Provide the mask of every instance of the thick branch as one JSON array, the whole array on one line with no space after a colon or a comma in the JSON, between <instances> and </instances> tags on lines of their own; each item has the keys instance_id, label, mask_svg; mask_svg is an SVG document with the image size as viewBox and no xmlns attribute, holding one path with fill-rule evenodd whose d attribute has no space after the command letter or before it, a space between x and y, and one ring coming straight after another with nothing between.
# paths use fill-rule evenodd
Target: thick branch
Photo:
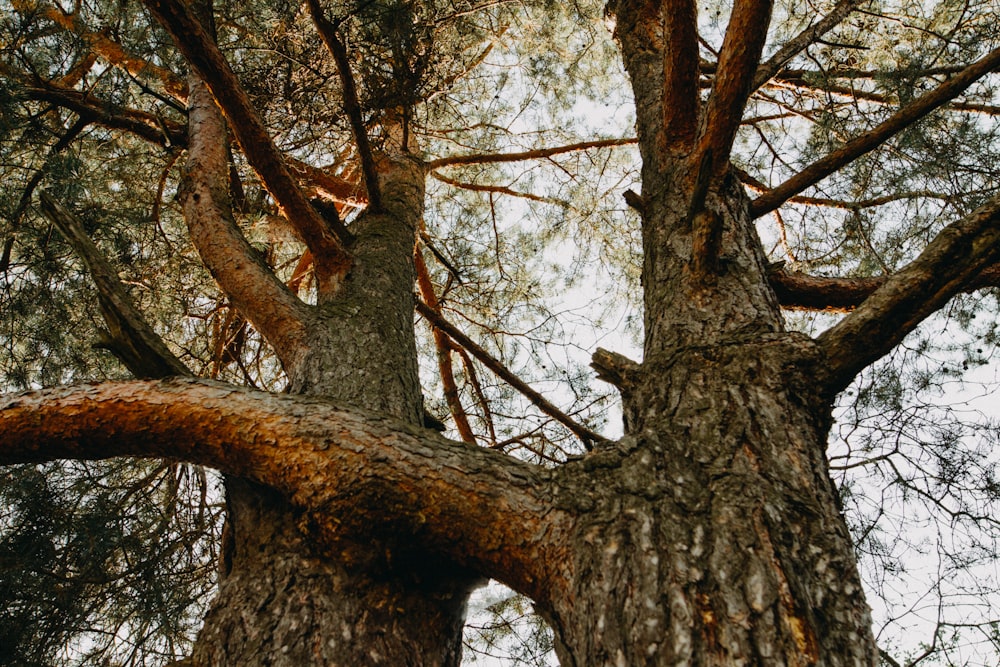
<instances>
[{"instance_id":1,"label":"thick branch","mask_svg":"<svg viewBox=\"0 0 1000 667\"><path fill-rule=\"evenodd\" d=\"M425 304L419 301L416 305L417 312L436 328L442 331L478 359L498 376L526 397L543 412L562 424L581 439L587 449L590 449L595 442L603 442L608 440L601 435L580 424L561 411L544 397L521 380L485 350Z\"/></svg>"},{"instance_id":2,"label":"thick branch","mask_svg":"<svg viewBox=\"0 0 1000 667\"><path fill-rule=\"evenodd\" d=\"M840 0L830 13L818 22L807 28L784 44L772 57L758 67L752 85L753 90L758 89L774 76L793 58L820 37L828 32L841 23L854 9L863 0Z\"/></svg>"},{"instance_id":3,"label":"thick branch","mask_svg":"<svg viewBox=\"0 0 1000 667\"><path fill-rule=\"evenodd\" d=\"M324 44L334 59L337 66L342 84L345 110L348 116L360 157L369 206L374 211L381 211L382 205L380 189L374 157L363 118L356 86L346 49L337 32L337 27L326 18L317 0L307 0L307 8Z\"/></svg>"},{"instance_id":4,"label":"thick branch","mask_svg":"<svg viewBox=\"0 0 1000 667\"><path fill-rule=\"evenodd\" d=\"M160 382L138 381L49 389L0 399L0 464L72 459L103 459L116 456L161 457L204 465L272 487L310 514L310 522L330 541L346 536L364 539L365 535L391 525L394 531L407 531L424 548L499 579L526 594L545 598L548 581L569 555L558 548L537 546L565 515L550 505L548 480L550 472L483 448L445 440L435 433L307 397L262 393L204 380L178 379Z\"/></svg>"},{"instance_id":5,"label":"thick branch","mask_svg":"<svg viewBox=\"0 0 1000 667\"><path fill-rule=\"evenodd\" d=\"M840 148L810 165L793 177L752 202L751 215L756 218L776 209L793 196L803 191L862 155L876 148L899 132L959 95L979 79L1000 66L1000 47L969 66L957 75L916 99L870 131L849 141Z\"/></svg>"},{"instance_id":6,"label":"thick branch","mask_svg":"<svg viewBox=\"0 0 1000 667\"><path fill-rule=\"evenodd\" d=\"M665 45L663 53L663 69L664 75L662 105L665 146L667 150L685 153L693 146L697 131L699 99L699 52L697 28L697 3L693 0L677 0L663 3L661 8Z\"/></svg>"},{"instance_id":7,"label":"thick branch","mask_svg":"<svg viewBox=\"0 0 1000 667\"><path fill-rule=\"evenodd\" d=\"M768 277L782 308L822 311L852 311L888 280L886 276L857 278L830 277L814 276L799 272L778 270L769 273ZM1000 286L1000 266L994 265L986 268L963 285L961 291L965 293L970 293L980 289Z\"/></svg>"},{"instance_id":8,"label":"thick branch","mask_svg":"<svg viewBox=\"0 0 1000 667\"><path fill-rule=\"evenodd\" d=\"M705 115L697 152L698 159L711 152L712 158L709 173L713 181L720 177L728 164L732 145L742 117L742 111L749 96L765 41L770 18L771 0L736 0L720 53L714 84L706 105Z\"/></svg>"},{"instance_id":9,"label":"thick branch","mask_svg":"<svg viewBox=\"0 0 1000 667\"><path fill-rule=\"evenodd\" d=\"M102 342L137 378L161 378L176 375L192 375L184 363L174 355L147 323L130 298L115 271L86 233L81 222L47 193L43 191L40 196L42 212L68 241L91 275L97 288L102 314L109 330L108 340Z\"/></svg>"},{"instance_id":10,"label":"thick branch","mask_svg":"<svg viewBox=\"0 0 1000 667\"><path fill-rule=\"evenodd\" d=\"M832 393L842 390L859 371L885 354L895 346L925 318L943 306L947 301L1000 259L1000 196L945 229L925 249L917 259L891 276L853 312L836 325L819 336L818 341L828 357L828 389Z\"/></svg>"},{"instance_id":11,"label":"thick branch","mask_svg":"<svg viewBox=\"0 0 1000 667\"><path fill-rule=\"evenodd\" d=\"M234 220L229 199L228 139L224 122L208 89L195 75L190 78L189 118L190 136L185 182L181 195L184 214L192 241L217 282L237 308L275 348L286 368L291 368L305 344L305 324L308 308L274 274L241 233Z\"/></svg>"},{"instance_id":12,"label":"thick branch","mask_svg":"<svg viewBox=\"0 0 1000 667\"><path fill-rule=\"evenodd\" d=\"M205 83L230 122L232 131L247 158L278 205L316 258L317 276L321 282L338 280L349 264L349 256L341 241L312 206L299 187L238 79L213 40L185 4L174 0L146 0L146 6L173 37L180 51Z\"/></svg>"}]
</instances>

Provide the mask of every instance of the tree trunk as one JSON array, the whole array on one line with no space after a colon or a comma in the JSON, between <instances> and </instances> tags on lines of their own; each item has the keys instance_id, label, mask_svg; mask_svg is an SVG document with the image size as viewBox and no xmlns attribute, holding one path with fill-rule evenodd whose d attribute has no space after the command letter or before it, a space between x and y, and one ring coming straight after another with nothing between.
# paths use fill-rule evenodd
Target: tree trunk
<instances>
[{"instance_id":1,"label":"tree trunk","mask_svg":"<svg viewBox=\"0 0 1000 667\"><path fill-rule=\"evenodd\" d=\"M594 455L579 488L588 490L594 508L578 522L573 550L577 555L566 606L556 604L557 625L570 655L567 665L875 665L877 656L851 544L828 474L823 448L830 411L810 387L809 374L817 360L812 342L800 335L776 334L754 343L687 348L662 363L646 364L629 403L644 416L637 429L614 448Z\"/></svg>"},{"instance_id":2,"label":"tree trunk","mask_svg":"<svg viewBox=\"0 0 1000 667\"><path fill-rule=\"evenodd\" d=\"M228 547L219 594L200 634L194 660L200 665L399 665L456 666L460 664L466 599L479 579L442 559L418 552L389 526L371 526L365 539L344 540L314 531L307 517L274 492L242 480L230 479L226 483L228 506ZM413 248L416 225L422 212L424 175L419 165L408 159L384 162L384 212L364 215L352 225L354 265L335 293L321 293L308 325L308 348L288 369L292 393L317 395L420 425L423 412L413 331ZM370 502L392 502L387 497Z\"/></svg>"},{"instance_id":3,"label":"tree trunk","mask_svg":"<svg viewBox=\"0 0 1000 667\"><path fill-rule=\"evenodd\" d=\"M412 665L459 666L461 659L461 638L470 581L438 559L428 559L417 553L407 553L406 545L393 542L392 535L373 536L371 543L340 543L322 548L303 513L291 509L282 497L264 487L233 478L227 484L229 515L234 540L228 574L222 578L219 595L205 620L194 655L196 665L263 665L297 667L308 665Z\"/></svg>"},{"instance_id":4,"label":"tree trunk","mask_svg":"<svg viewBox=\"0 0 1000 667\"><path fill-rule=\"evenodd\" d=\"M821 394L822 360L815 343L805 336L783 332L777 304L765 281L763 254L747 214L747 199L733 181L706 196L707 213L721 217L722 241L718 269L706 279L691 269L693 236L687 213L690 192L674 184L688 182L668 172L646 173L644 202L646 334L644 362L622 381L627 436L617 444L586 459L574 484L594 508L579 518L572 548L576 556L566 595L555 599L551 614L565 651L564 665L876 665L877 655L851 542L828 471L824 448L831 417L829 397Z\"/></svg>"}]
</instances>

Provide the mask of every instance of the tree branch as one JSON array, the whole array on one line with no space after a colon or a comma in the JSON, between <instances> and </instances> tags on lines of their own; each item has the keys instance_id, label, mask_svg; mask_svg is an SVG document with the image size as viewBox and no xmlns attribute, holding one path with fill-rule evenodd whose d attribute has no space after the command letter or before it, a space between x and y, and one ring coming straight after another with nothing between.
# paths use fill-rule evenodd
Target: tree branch
<instances>
[{"instance_id":1,"label":"tree branch","mask_svg":"<svg viewBox=\"0 0 1000 667\"><path fill-rule=\"evenodd\" d=\"M96 285L102 314L109 330L101 346L108 348L137 378L161 378L176 375L193 375L183 362L174 355L147 323L132 301L113 268L86 233L81 222L43 190L40 195L42 212L67 240L87 268Z\"/></svg>"},{"instance_id":2,"label":"tree branch","mask_svg":"<svg viewBox=\"0 0 1000 667\"><path fill-rule=\"evenodd\" d=\"M179 50L211 91L214 98L229 120L233 133L250 163L293 227L314 254L318 281L336 283L349 266L350 257L341 241L303 194L238 79L212 38L184 4L175 0L145 0L145 5L172 36Z\"/></svg>"},{"instance_id":3,"label":"tree branch","mask_svg":"<svg viewBox=\"0 0 1000 667\"><path fill-rule=\"evenodd\" d=\"M186 141L185 128L182 124L167 120L152 114L122 107L105 102L88 94L50 82L45 82L35 85L24 85L20 90L29 99L51 103L91 119L93 123L112 129L123 130L160 146L184 145Z\"/></svg>"},{"instance_id":4,"label":"tree branch","mask_svg":"<svg viewBox=\"0 0 1000 667\"><path fill-rule=\"evenodd\" d=\"M1000 47L966 68L961 72L932 90L919 97L870 131L847 142L840 148L813 163L780 185L751 202L751 217L759 217L777 208L793 196L812 186L860 156L876 148L893 136L960 94L979 79L1000 66Z\"/></svg>"},{"instance_id":5,"label":"tree branch","mask_svg":"<svg viewBox=\"0 0 1000 667\"><path fill-rule=\"evenodd\" d=\"M837 85L828 82L804 79L801 74L797 75L787 75L783 72L778 72L771 81L771 85L780 89L794 88L823 94L824 97L828 95L837 95L849 101L862 100L885 106L895 106L899 102L890 96L853 87ZM967 102L950 102L940 107L952 111L967 113L976 113L991 116L1000 115L1000 106Z\"/></svg>"},{"instance_id":6,"label":"tree branch","mask_svg":"<svg viewBox=\"0 0 1000 667\"><path fill-rule=\"evenodd\" d=\"M949 300L1000 259L1000 196L945 229L925 249L917 259L891 276L852 313L817 338L828 359L826 386L831 394L845 388L859 371L881 357L894 347L925 318L940 308Z\"/></svg>"},{"instance_id":7,"label":"tree branch","mask_svg":"<svg viewBox=\"0 0 1000 667\"><path fill-rule=\"evenodd\" d=\"M79 19L76 12L67 14L55 6L32 3L32 8L25 7L24 0L12 3L19 12L30 11L39 12L62 29L72 33L78 37L97 55L113 66L121 69L138 78L148 75L159 81L165 91L177 100L184 102L188 96L185 82L173 72L143 59L127 53L120 45L101 33L89 31Z\"/></svg>"},{"instance_id":8,"label":"tree branch","mask_svg":"<svg viewBox=\"0 0 1000 667\"><path fill-rule=\"evenodd\" d=\"M437 172L433 171L429 174L437 180L457 188L480 192L486 192L522 198L527 200L556 205L565 208L569 206L568 202L554 198L535 194L527 192L521 192L505 186L468 183L451 178Z\"/></svg>"},{"instance_id":9,"label":"tree branch","mask_svg":"<svg viewBox=\"0 0 1000 667\"><path fill-rule=\"evenodd\" d=\"M817 39L831 30L842 22L862 0L840 0L829 14L788 41L764 63L758 67L752 85L752 90L757 90L773 77L793 58Z\"/></svg>"},{"instance_id":10,"label":"tree branch","mask_svg":"<svg viewBox=\"0 0 1000 667\"><path fill-rule=\"evenodd\" d=\"M234 220L229 198L228 140L225 125L216 105L205 84L193 74L190 79L189 116L190 138L184 185L180 193L184 214L192 241L215 279L236 307L274 347L286 369L292 368L305 343L308 308L293 292L278 279L241 233Z\"/></svg>"},{"instance_id":11,"label":"tree branch","mask_svg":"<svg viewBox=\"0 0 1000 667\"><path fill-rule=\"evenodd\" d=\"M664 77L662 100L663 128L666 150L685 154L694 144L696 137L700 99L699 86L699 52L697 26L697 3L693 0L676 0L662 3L661 9L665 46L663 53L663 73Z\"/></svg>"},{"instance_id":12,"label":"tree branch","mask_svg":"<svg viewBox=\"0 0 1000 667\"><path fill-rule=\"evenodd\" d=\"M341 537L360 538L391 523L393 531L406 531L422 548L499 579L523 593L544 600L549 579L565 575L566 547L538 547L541 535L569 517L551 504L550 472L486 449L443 439L434 432L338 406L316 398L258 392L211 381L179 378L161 382L137 381L48 389L0 398L0 465L61 459L104 459L117 456L160 457L203 465L271 487L307 512L320 537L334 544Z\"/></svg>"},{"instance_id":13,"label":"tree branch","mask_svg":"<svg viewBox=\"0 0 1000 667\"><path fill-rule=\"evenodd\" d=\"M423 302L417 300L416 307L417 312L436 328L442 331L477 358L493 372L521 393L543 412L562 424L581 439L584 445L588 450L592 448L593 444L608 441L605 437L580 424L561 411L539 393L522 381L491 355Z\"/></svg>"},{"instance_id":14,"label":"tree branch","mask_svg":"<svg viewBox=\"0 0 1000 667\"><path fill-rule=\"evenodd\" d=\"M501 163L540 159L571 152L588 150L594 148L603 148L638 144L637 138L604 139L593 140L560 146L513 153L506 153L494 154L482 153L450 156L428 161L425 165L426 169L433 170L446 166Z\"/></svg>"},{"instance_id":15,"label":"tree branch","mask_svg":"<svg viewBox=\"0 0 1000 667\"><path fill-rule=\"evenodd\" d=\"M476 439L468 420L468 416L461 402L452 366L450 341L445 333L432 325L432 332L437 350L439 371L445 397L458 432L463 441L472 444L476 444ZM422 300L440 316L440 305L418 243L414 245L414 261L418 286Z\"/></svg>"},{"instance_id":16,"label":"tree branch","mask_svg":"<svg viewBox=\"0 0 1000 667\"><path fill-rule=\"evenodd\" d=\"M742 112L749 96L765 41L770 20L771 0L735 0L721 49L714 83L707 102L697 151L694 157L696 163L710 151L713 156L708 171L713 183L724 173L728 164L732 145L742 117Z\"/></svg>"},{"instance_id":17,"label":"tree branch","mask_svg":"<svg viewBox=\"0 0 1000 667\"><path fill-rule=\"evenodd\" d=\"M338 36L337 27L327 20L317 0L306 0L307 8L324 44L334 59L342 82L344 105L358 149L369 205L374 212L382 211L382 201L374 157L363 118L357 90L345 46Z\"/></svg>"},{"instance_id":18,"label":"tree branch","mask_svg":"<svg viewBox=\"0 0 1000 667\"><path fill-rule=\"evenodd\" d=\"M855 278L813 276L803 273L778 269L768 274L769 281L777 296L782 308L820 311L851 312L888 280L886 276ZM1000 286L1000 266L993 265L986 268L963 285L960 291L964 293L970 293L981 289Z\"/></svg>"},{"instance_id":19,"label":"tree branch","mask_svg":"<svg viewBox=\"0 0 1000 667\"><path fill-rule=\"evenodd\" d=\"M48 168L55 156L69 146L75 139L91 122L90 116L80 116L74 124L68 129L49 150L48 154L40 168L29 179L14 211L10 214L7 235L0 258L0 273L6 273L10 265L11 255L16 236L24 215L30 205L35 190L45 176Z\"/></svg>"}]
</instances>

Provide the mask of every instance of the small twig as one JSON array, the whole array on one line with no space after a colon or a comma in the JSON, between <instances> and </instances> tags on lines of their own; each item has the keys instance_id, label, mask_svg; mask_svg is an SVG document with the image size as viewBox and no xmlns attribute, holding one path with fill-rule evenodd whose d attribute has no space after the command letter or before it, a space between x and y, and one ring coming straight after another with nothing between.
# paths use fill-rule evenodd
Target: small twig
<instances>
[{"instance_id":1,"label":"small twig","mask_svg":"<svg viewBox=\"0 0 1000 667\"><path fill-rule=\"evenodd\" d=\"M438 354L438 366L445 397L459 434L463 441L475 444L476 439L469 422L467 413L461 402L452 365L450 342L446 334L432 325L432 331ZM440 304L432 284L428 270L419 247L417 245L414 249L414 260L417 278L417 283L422 299L440 316Z\"/></svg>"},{"instance_id":2,"label":"small twig","mask_svg":"<svg viewBox=\"0 0 1000 667\"><path fill-rule=\"evenodd\" d=\"M565 153L587 150L594 148L603 148L630 145L638 143L637 137L626 138L593 140L560 146L513 153L495 154L481 153L451 156L429 161L426 166L430 170L436 169L447 166L512 162L546 158Z\"/></svg>"}]
</instances>

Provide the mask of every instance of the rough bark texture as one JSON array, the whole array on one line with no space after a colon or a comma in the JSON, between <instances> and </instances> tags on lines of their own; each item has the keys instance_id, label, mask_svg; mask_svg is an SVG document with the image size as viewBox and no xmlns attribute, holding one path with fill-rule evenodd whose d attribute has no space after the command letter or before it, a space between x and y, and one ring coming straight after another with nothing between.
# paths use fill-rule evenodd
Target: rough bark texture
<instances>
[{"instance_id":1,"label":"rough bark texture","mask_svg":"<svg viewBox=\"0 0 1000 667\"><path fill-rule=\"evenodd\" d=\"M828 408L817 400L808 377L820 357L810 340L792 334L771 334L752 342L686 348L659 362L646 362L629 400L637 419L631 435L580 464L580 473L591 487L592 510L580 515L575 534L572 594L554 604L553 616L567 654L563 665L875 665L876 653L850 540L827 472L824 451Z\"/></svg>"},{"instance_id":2,"label":"rough bark texture","mask_svg":"<svg viewBox=\"0 0 1000 667\"><path fill-rule=\"evenodd\" d=\"M461 635L467 596L479 579L444 559L430 557L419 545L408 544L390 528L338 540L335 548L317 546L315 525L283 498L260 486L232 479L227 484L233 555L216 601L200 637L195 661L207 665L290 664L340 664L459 665L461 653ZM319 292L319 302L306 317L305 349L286 365L293 393L318 395L397 418L413 425L421 425L423 413L413 329L413 249L416 226L422 213L424 176L420 165L407 159L383 162L383 209L362 215L352 226L354 263L335 290ZM393 500L372 498L376 504Z\"/></svg>"},{"instance_id":3,"label":"rough bark texture","mask_svg":"<svg viewBox=\"0 0 1000 667\"><path fill-rule=\"evenodd\" d=\"M997 50L751 204L727 161L746 95L811 39L836 25L857 3L847 0L758 69L771 4L765 0L736 0L706 109L698 100L695 2L612 0L609 6L635 95L644 192L627 200L642 216L645 342L642 364L599 350L593 366L622 390L626 436L614 444L564 419L595 450L554 470L543 469L424 431L413 328L414 238L422 212L426 167L407 156L364 158L380 202L345 230L331 228L307 200L219 50L185 4L171 0L146 0L208 87L195 78L189 87L189 170L182 198L193 241L229 298L274 346L290 378L289 395L272 395L190 379L44 390L0 402L0 463L125 455L162 456L213 466L228 475L229 528L219 596L206 618L192 661L199 665L458 665L465 597L481 577L492 576L530 596L552 624L563 667L714 665L876 665L878 657L852 547L823 453L831 419L830 396L954 294L988 279L1000 258L1000 198L951 225L910 265L883 280L853 285L838 298L861 306L817 340L784 331L772 281L786 294L845 286L783 282L769 271L751 217L765 213L952 98L1000 63ZM243 239L227 201L227 135L215 104L223 107L248 158L300 234L318 266L317 305L308 306L282 284ZM48 86L28 89L29 97L53 102L159 143L169 131L143 112L103 112L76 92ZM503 377L508 371L425 306L420 310L435 326ZM353 199L350 186L299 164L317 187ZM552 404L509 377L538 407L558 417ZM91 262L106 293L114 279L108 268ZM482 157L462 156L432 164L473 164ZM366 129L357 117L352 128L361 142ZM170 363L154 372L181 372ZM118 313L129 305L116 295Z\"/></svg>"},{"instance_id":4,"label":"rough bark texture","mask_svg":"<svg viewBox=\"0 0 1000 667\"><path fill-rule=\"evenodd\" d=\"M654 115L642 109L658 96L663 75L642 24L629 18L642 3L620 2L617 31L638 103L638 131L643 163L642 219L644 248L645 336L643 363L622 377L626 437L613 448L601 448L584 462L592 510L580 514L576 527L569 595L555 600L549 612L560 637L564 665L875 665L878 656L848 534L827 469L824 451L831 410L812 379L825 360L821 349L805 337L784 333L777 300L767 283L765 258L750 220L749 203L736 179L728 174L701 193L703 165L658 154L662 129ZM692 200L718 231L718 261L693 270L698 226L692 218ZM709 126L702 130L706 137L720 131Z\"/></svg>"}]
</instances>

